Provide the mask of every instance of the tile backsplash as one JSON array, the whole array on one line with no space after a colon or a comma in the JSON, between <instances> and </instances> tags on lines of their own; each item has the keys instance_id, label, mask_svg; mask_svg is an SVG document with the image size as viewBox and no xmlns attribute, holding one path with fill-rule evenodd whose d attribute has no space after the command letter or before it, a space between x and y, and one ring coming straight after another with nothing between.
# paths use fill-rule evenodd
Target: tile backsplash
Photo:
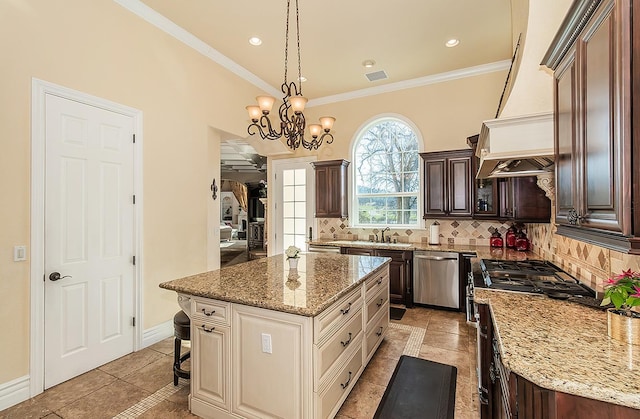
<instances>
[{"instance_id":1,"label":"tile backsplash","mask_svg":"<svg viewBox=\"0 0 640 419\"><path fill-rule=\"evenodd\" d=\"M591 287L599 292L603 292L603 284L607 279L620 273L624 270L630 269L635 272L640 272L640 256L623 253L580 241L557 235L551 229L551 224L528 224L528 229L534 252L540 254L544 259L552 261L566 271L579 277Z\"/></svg>"},{"instance_id":2,"label":"tile backsplash","mask_svg":"<svg viewBox=\"0 0 640 419\"><path fill-rule=\"evenodd\" d=\"M430 219L425 222L426 228L395 228L390 225L389 237L400 242L425 243L429 240L429 226L436 220L440 225L440 244L484 245L488 246L492 232L497 229L503 236L512 223L502 223L498 221L461 220L445 219ZM319 218L316 225L317 231L314 237L321 239L360 240L370 240L374 238L376 233L380 237L381 228L372 228L350 227L348 219Z\"/></svg>"}]
</instances>

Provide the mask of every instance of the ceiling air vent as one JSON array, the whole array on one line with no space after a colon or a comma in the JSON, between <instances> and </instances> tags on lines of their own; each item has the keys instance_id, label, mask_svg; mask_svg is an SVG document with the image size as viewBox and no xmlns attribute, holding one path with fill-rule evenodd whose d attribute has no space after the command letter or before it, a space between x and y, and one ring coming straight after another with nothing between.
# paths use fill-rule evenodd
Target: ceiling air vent
<instances>
[{"instance_id":1,"label":"ceiling air vent","mask_svg":"<svg viewBox=\"0 0 640 419\"><path fill-rule=\"evenodd\" d=\"M379 70L381 71L377 71L364 74L370 82L387 79L389 77L388 76L384 70Z\"/></svg>"}]
</instances>

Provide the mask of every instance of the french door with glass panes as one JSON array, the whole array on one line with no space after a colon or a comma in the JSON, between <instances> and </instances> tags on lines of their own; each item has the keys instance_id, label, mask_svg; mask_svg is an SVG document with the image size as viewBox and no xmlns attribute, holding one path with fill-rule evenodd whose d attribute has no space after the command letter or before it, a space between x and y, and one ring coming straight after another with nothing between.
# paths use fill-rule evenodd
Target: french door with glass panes
<instances>
[{"instance_id":1,"label":"french door with glass panes","mask_svg":"<svg viewBox=\"0 0 640 419\"><path fill-rule=\"evenodd\" d=\"M272 191L274 202L273 227L273 235L270 239L273 244L270 248L270 254L277 254L282 253L290 246L295 246L306 252L307 247L306 242L309 236L310 229L313 225L313 209L315 205L314 199L315 195L313 169L310 163L314 159L299 159L277 160L272 163L272 182L275 186L268 188Z\"/></svg>"}]
</instances>

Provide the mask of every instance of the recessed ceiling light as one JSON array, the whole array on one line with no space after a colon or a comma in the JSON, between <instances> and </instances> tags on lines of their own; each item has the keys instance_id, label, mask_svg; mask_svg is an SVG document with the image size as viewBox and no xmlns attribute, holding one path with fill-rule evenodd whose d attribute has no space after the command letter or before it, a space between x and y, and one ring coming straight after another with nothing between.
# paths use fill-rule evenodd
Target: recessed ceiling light
<instances>
[{"instance_id":1,"label":"recessed ceiling light","mask_svg":"<svg viewBox=\"0 0 640 419\"><path fill-rule=\"evenodd\" d=\"M306 82L307 80L307 78L303 76L300 76L299 79L300 82Z\"/></svg>"},{"instance_id":2,"label":"recessed ceiling light","mask_svg":"<svg viewBox=\"0 0 640 419\"><path fill-rule=\"evenodd\" d=\"M251 45L258 46L262 44L262 40L260 38L256 37L251 37L249 40L249 42Z\"/></svg>"},{"instance_id":3,"label":"recessed ceiling light","mask_svg":"<svg viewBox=\"0 0 640 419\"><path fill-rule=\"evenodd\" d=\"M458 45L460 41L457 39L450 39L445 43L446 47L454 47Z\"/></svg>"},{"instance_id":4,"label":"recessed ceiling light","mask_svg":"<svg viewBox=\"0 0 640 419\"><path fill-rule=\"evenodd\" d=\"M373 60L366 60L362 62L362 65L366 68L371 68L375 65L375 61Z\"/></svg>"}]
</instances>

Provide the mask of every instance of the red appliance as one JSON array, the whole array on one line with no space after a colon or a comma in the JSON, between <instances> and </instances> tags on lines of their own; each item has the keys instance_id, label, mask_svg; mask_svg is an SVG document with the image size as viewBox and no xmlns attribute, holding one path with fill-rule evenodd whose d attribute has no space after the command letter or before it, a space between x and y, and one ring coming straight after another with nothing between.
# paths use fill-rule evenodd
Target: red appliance
<instances>
[{"instance_id":1,"label":"red appliance","mask_svg":"<svg viewBox=\"0 0 640 419\"><path fill-rule=\"evenodd\" d=\"M512 225L507 231L505 235L505 237L506 247L511 248L515 248L516 244L516 230L515 226Z\"/></svg>"},{"instance_id":2,"label":"red appliance","mask_svg":"<svg viewBox=\"0 0 640 419\"><path fill-rule=\"evenodd\" d=\"M525 233L521 232L520 232L515 240L515 246L516 250L521 251L525 251L529 250L529 247L530 243L528 238L527 238Z\"/></svg>"},{"instance_id":3,"label":"red appliance","mask_svg":"<svg viewBox=\"0 0 640 419\"><path fill-rule=\"evenodd\" d=\"M490 247L495 248L499 248L503 247L503 239L500 233L496 230L492 233L492 235L490 239Z\"/></svg>"}]
</instances>

